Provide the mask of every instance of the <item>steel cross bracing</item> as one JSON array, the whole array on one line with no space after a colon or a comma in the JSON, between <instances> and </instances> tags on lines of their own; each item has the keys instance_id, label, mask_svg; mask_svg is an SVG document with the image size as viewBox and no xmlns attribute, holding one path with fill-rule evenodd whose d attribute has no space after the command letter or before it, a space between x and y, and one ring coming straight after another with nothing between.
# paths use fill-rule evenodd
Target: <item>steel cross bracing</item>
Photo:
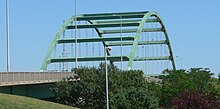
<instances>
[{"instance_id":1,"label":"steel cross bracing","mask_svg":"<svg viewBox=\"0 0 220 109\"><path fill-rule=\"evenodd\" d=\"M90 24L81 24L77 25L77 29L94 29L97 33L99 37L77 38L77 42L83 43L88 42L102 42L103 46L132 46L129 54L123 56L123 61L127 61L128 63L127 69L130 70L133 65L133 61L159 60L169 60L172 62L172 66L175 71L175 65L173 55L170 43L167 32L161 18L157 12L151 11L145 11L141 12L133 12L111 13L89 14L78 15L76 21L86 21ZM75 25L71 25L75 20L75 16L73 16L64 23L55 37L45 57L40 70L46 72L48 64L52 63L63 62L74 62L76 59L76 57L56 58L51 58L52 51L56 45L66 43L75 43L75 38L71 38L59 39L65 30L75 29ZM155 57L135 57L135 53L137 52L137 45L156 45L158 44L167 44L169 52L169 56ZM163 32L166 40L152 41L139 41L139 38L142 32ZM86 57L78 57L78 61L104 61L104 56L88 56ZM107 51L108 55L108 60L112 63L116 61L120 61L121 56L111 56L110 51ZM158 22L161 26L161 28L145 28L145 23L151 23L154 22ZM111 34L119 33L122 32L123 36L111 36ZM134 33L134 36L126 36L127 33ZM122 30L118 28L122 26ZM121 43L121 37L123 41Z\"/></svg>"}]
</instances>

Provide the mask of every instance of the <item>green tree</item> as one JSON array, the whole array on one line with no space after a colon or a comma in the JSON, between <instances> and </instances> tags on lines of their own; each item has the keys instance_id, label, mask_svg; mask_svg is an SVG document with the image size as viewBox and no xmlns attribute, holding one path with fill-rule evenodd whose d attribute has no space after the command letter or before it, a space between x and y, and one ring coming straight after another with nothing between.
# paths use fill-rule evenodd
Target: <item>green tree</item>
<instances>
[{"instance_id":1,"label":"green tree","mask_svg":"<svg viewBox=\"0 0 220 109\"><path fill-rule=\"evenodd\" d=\"M70 81L64 80L60 82L57 83L55 88L53 90L57 98L58 102L69 105L73 106L82 107L80 108L87 107L102 108L105 103L104 98L105 100L105 92L104 94L105 84L104 77L103 73L99 73L101 72L100 70L102 69L98 69L94 67L90 68L83 67L76 70L78 77L79 80L75 81Z\"/></svg>"},{"instance_id":2,"label":"green tree","mask_svg":"<svg viewBox=\"0 0 220 109\"><path fill-rule=\"evenodd\" d=\"M218 77L218 79L216 78L212 78L208 83L207 87L205 89L206 92L211 94L215 96L220 103L220 82Z\"/></svg>"},{"instance_id":3,"label":"green tree","mask_svg":"<svg viewBox=\"0 0 220 109\"><path fill-rule=\"evenodd\" d=\"M157 96L155 96L156 92L153 90L159 88L159 86L153 85L147 82L144 77L142 71L123 71L119 70L116 66L108 65L109 79L109 89L110 107L113 109L127 108L125 109L134 108L142 108L153 109L157 108L159 104L159 100ZM65 104L82 108L96 108L102 109L106 108L106 101L105 78L105 64L100 64L99 68L91 67L93 68L82 67L74 70L80 79L81 80L75 81L68 81L64 80L56 84L56 86L53 90L57 98L58 102Z\"/></svg>"},{"instance_id":4,"label":"green tree","mask_svg":"<svg viewBox=\"0 0 220 109\"><path fill-rule=\"evenodd\" d=\"M210 73L209 69L195 68L193 68L188 71L185 70L169 71L169 75L161 77L163 81L162 82L162 86L161 93L162 93L160 101L160 105L171 108L171 100L179 94L187 90L194 90L205 91L208 86L210 81L211 81L212 77L212 73Z\"/></svg>"},{"instance_id":5,"label":"green tree","mask_svg":"<svg viewBox=\"0 0 220 109\"><path fill-rule=\"evenodd\" d=\"M152 90L149 89L154 89L153 86L150 86L143 76L143 72L141 71L126 71L122 73L115 73L112 75L110 75L110 91L111 89L110 97L111 95L110 100L111 107L112 109L125 108L132 108L136 109L141 108L145 108L149 109L153 108L153 109L157 108L159 104L158 100L159 100L154 94Z\"/></svg>"}]
</instances>

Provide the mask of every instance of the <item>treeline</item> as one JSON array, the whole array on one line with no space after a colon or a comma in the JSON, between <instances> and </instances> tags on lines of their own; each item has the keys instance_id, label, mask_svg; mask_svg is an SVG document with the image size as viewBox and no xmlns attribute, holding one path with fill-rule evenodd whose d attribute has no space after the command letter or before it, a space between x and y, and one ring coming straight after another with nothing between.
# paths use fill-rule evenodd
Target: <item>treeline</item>
<instances>
[{"instance_id":1,"label":"treeline","mask_svg":"<svg viewBox=\"0 0 220 109\"><path fill-rule=\"evenodd\" d=\"M147 82L143 72L138 70L122 71L115 66L108 65L109 89L109 94L110 108L113 109L162 109L160 108L167 109L173 108L176 109L220 109L220 80L212 77L214 75L207 69L197 68L193 68L189 70L179 70L175 71L169 70L165 70L164 73L170 74L166 76L161 76L158 78L162 79L162 82L158 83ZM104 64L100 64L100 66L96 68L97 67L86 68L88 67L82 67L75 70L77 77L74 77L74 81L71 79L58 82L53 89L53 91L57 98L57 102L68 105L83 108L106 109L106 98L105 75L105 69Z\"/></svg>"}]
</instances>

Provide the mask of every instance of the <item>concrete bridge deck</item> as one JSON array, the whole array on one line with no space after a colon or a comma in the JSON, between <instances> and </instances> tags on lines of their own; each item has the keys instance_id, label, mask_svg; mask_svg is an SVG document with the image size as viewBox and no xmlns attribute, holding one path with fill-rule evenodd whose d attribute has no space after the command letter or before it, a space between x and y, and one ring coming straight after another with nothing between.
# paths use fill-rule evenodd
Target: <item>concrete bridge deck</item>
<instances>
[{"instance_id":1,"label":"concrete bridge deck","mask_svg":"<svg viewBox=\"0 0 220 109\"><path fill-rule=\"evenodd\" d=\"M38 84L51 83L62 80L64 78L72 77L75 75L71 72L0 72L0 86L10 86L19 85L34 84Z\"/></svg>"}]
</instances>

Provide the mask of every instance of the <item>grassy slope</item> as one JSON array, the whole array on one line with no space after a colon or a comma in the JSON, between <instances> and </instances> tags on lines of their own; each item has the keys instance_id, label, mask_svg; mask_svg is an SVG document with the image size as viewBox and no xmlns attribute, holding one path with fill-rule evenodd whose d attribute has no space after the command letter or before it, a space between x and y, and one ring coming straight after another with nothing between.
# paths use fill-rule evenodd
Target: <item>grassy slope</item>
<instances>
[{"instance_id":1,"label":"grassy slope","mask_svg":"<svg viewBox=\"0 0 220 109\"><path fill-rule=\"evenodd\" d=\"M31 98L19 96L3 94L0 93L0 109L77 109L79 108L75 108L59 104L45 101Z\"/></svg>"}]
</instances>

